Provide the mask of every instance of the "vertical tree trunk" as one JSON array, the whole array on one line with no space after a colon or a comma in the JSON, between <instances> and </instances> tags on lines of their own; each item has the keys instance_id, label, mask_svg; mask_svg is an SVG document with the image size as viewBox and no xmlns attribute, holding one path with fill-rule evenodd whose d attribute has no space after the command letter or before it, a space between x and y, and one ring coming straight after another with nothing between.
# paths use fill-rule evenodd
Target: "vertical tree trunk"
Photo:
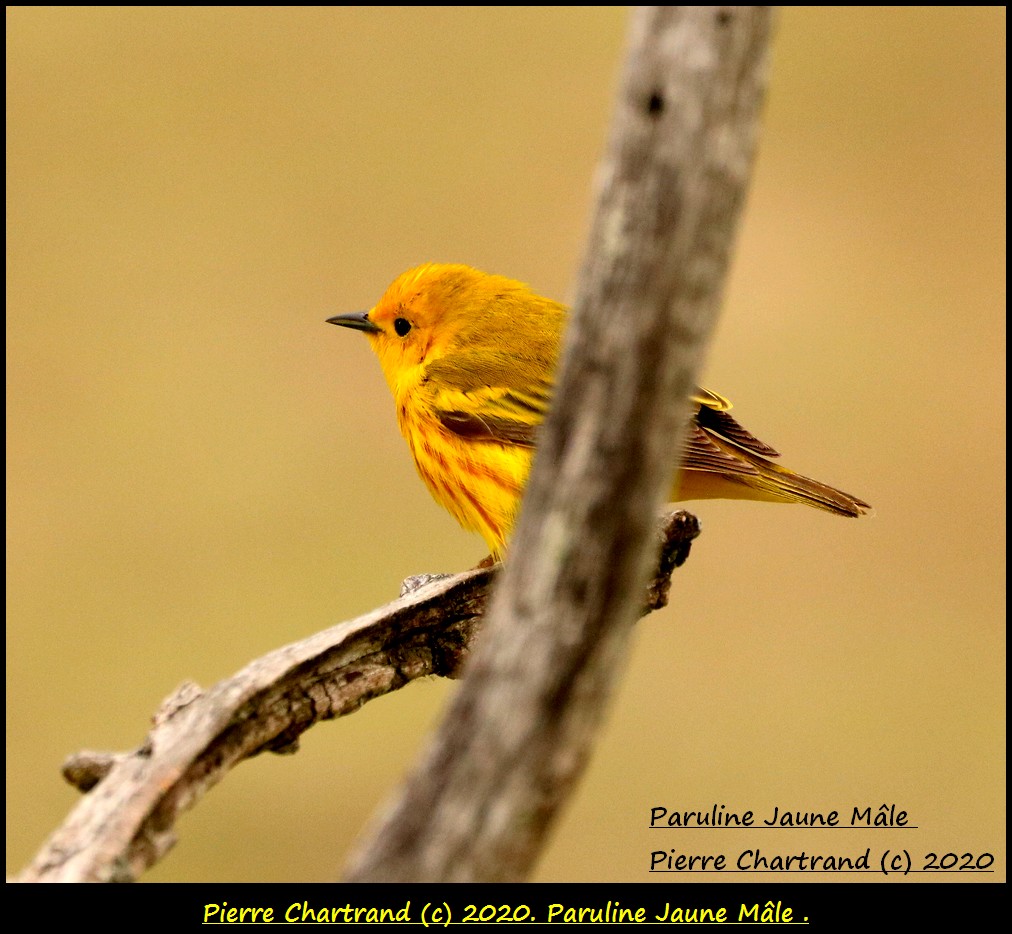
<instances>
[{"instance_id":1,"label":"vertical tree trunk","mask_svg":"<svg viewBox=\"0 0 1012 934\"><path fill-rule=\"evenodd\" d=\"M655 548L652 531L657 510L670 488L687 416L687 403L720 300L753 158L764 85L771 16L769 8L641 7L633 13L630 45L607 153L600 170L597 206L549 417L545 423L520 519L486 625L461 686L420 765L351 861L346 878L356 881L512 881L528 875L553 819L582 771L612 686L620 674Z\"/></svg>"}]
</instances>

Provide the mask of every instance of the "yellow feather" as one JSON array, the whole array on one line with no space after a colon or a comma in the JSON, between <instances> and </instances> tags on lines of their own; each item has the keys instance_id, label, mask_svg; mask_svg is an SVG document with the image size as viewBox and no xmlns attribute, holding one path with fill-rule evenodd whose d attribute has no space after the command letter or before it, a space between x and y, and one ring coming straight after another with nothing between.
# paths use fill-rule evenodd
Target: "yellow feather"
<instances>
[{"instance_id":1,"label":"yellow feather","mask_svg":"<svg viewBox=\"0 0 1012 934\"><path fill-rule=\"evenodd\" d=\"M568 311L560 304L532 292L526 284L457 264L426 264L399 275L368 314L338 315L328 321L365 332L378 358L395 401L399 427L409 446L420 475L434 497L466 528L482 535L495 558L502 555L514 524L531 462L537 431L550 403L553 374ZM732 498L800 502L842 515L859 516L871 511L866 502L770 462L778 453L749 433L728 414L732 403L710 390L697 389L691 398L697 407L686 444L682 468L673 485L672 499Z\"/></svg>"}]
</instances>

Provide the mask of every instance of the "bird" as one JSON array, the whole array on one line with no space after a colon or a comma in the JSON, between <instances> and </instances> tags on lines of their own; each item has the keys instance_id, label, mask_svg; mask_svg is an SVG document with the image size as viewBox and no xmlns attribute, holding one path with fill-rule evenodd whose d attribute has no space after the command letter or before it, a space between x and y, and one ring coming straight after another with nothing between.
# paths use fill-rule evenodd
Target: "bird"
<instances>
[{"instance_id":1,"label":"bird","mask_svg":"<svg viewBox=\"0 0 1012 934\"><path fill-rule=\"evenodd\" d=\"M326 322L361 332L367 337L394 398L399 429L408 443L418 473L435 500L450 512L465 529L482 535L494 561L504 557L531 465L539 427L550 405L554 372L569 309L536 293L525 283L455 263L426 263L398 275L371 310L333 315ZM670 502L720 498L803 503L841 516L860 517L872 510L862 499L773 463L779 452L747 431L729 412L733 405L723 396L699 387L691 394L692 414L680 469L672 484Z\"/></svg>"}]
</instances>

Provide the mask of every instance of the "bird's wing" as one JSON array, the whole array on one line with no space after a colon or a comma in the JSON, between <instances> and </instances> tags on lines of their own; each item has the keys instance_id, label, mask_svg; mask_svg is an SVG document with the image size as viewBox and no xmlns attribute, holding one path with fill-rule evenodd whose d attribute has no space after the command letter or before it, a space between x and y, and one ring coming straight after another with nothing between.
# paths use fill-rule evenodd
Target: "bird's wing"
<instances>
[{"instance_id":1,"label":"bird's wing","mask_svg":"<svg viewBox=\"0 0 1012 934\"><path fill-rule=\"evenodd\" d=\"M541 361L485 352L448 354L426 366L425 382L433 412L444 427L463 439L533 446L537 429L544 417L551 397L552 383L542 375L550 369Z\"/></svg>"},{"instance_id":2,"label":"bird's wing","mask_svg":"<svg viewBox=\"0 0 1012 934\"><path fill-rule=\"evenodd\" d=\"M462 439L534 446L537 429L545 416L551 399L552 383L542 375L547 371L542 362L486 353L480 354L457 353L442 357L426 366L426 380L434 413L444 427ZM725 442L766 457L777 457L778 452L752 435L728 413L731 403L722 396L705 389L697 389L690 398L698 406L685 443L684 468L722 473L756 474L757 470L748 460L737 457Z\"/></svg>"},{"instance_id":3,"label":"bird's wing","mask_svg":"<svg viewBox=\"0 0 1012 934\"><path fill-rule=\"evenodd\" d=\"M852 495L784 468L768 459L778 456L777 452L747 431L728 414L727 406L714 404L699 396L693 396L700 407L695 418L682 467L691 470L721 474L725 479L735 481L750 491L747 498L770 499L805 503L840 515L856 517L874 512L869 504ZM696 493L703 491L697 486Z\"/></svg>"},{"instance_id":4,"label":"bird's wing","mask_svg":"<svg viewBox=\"0 0 1012 934\"><path fill-rule=\"evenodd\" d=\"M740 449L765 457L779 457L777 451L751 434L729 414L730 402L723 397L706 390L697 390L691 398L698 406L690 428L682 464L683 468L710 472L755 475L760 471L748 458L738 453Z\"/></svg>"}]
</instances>

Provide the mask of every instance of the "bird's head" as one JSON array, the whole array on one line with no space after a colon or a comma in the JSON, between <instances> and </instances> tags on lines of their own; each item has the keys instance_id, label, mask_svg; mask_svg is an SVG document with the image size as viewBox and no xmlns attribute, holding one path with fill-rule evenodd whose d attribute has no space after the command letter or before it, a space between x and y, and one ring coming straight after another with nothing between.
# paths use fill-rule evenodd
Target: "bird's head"
<instances>
[{"instance_id":1,"label":"bird's head","mask_svg":"<svg viewBox=\"0 0 1012 934\"><path fill-rule=\"evenodd\" d=\"M419 369L450 353L489 353L498 355L518 341L532 326L527 316L549 304L563 314L562 308L533 294L525 284L507 278L482 272L465 265L429 263L407 271L396 278L376 305L370 311L333 316L327 322L365 332L378 357L388 382L396 395L403 384L420 378Z\"/></svg>"}]
</instances>

